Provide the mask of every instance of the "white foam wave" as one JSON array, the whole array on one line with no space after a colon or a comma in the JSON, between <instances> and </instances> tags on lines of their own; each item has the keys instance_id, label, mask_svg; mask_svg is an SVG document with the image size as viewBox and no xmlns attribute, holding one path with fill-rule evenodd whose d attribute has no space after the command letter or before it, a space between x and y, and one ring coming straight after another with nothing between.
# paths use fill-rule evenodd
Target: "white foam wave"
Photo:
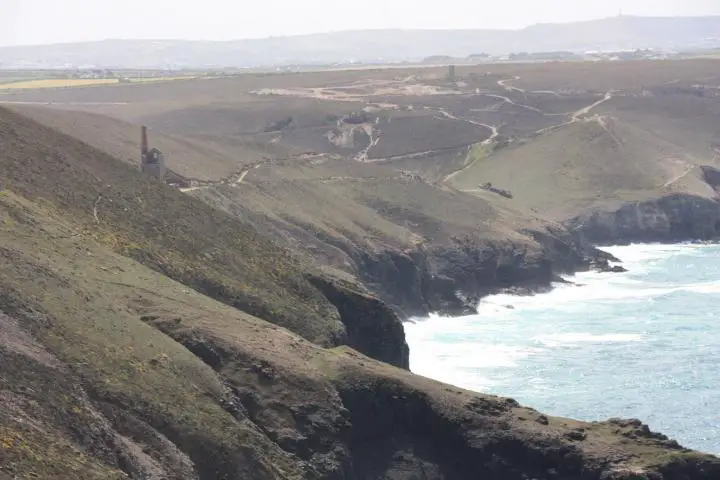
<instances>
[{"instance_id":1,"label":"white foam wave","mask_svg":"<svg viewBox=\"0 0 720 480\"><path fill-rule=\"evenodd\" d=\"M512 314L516 310L532 303L532 299L538 297L523 297L505 294L494 295L489 296L481 300L477 308L478 315L485 317L491 315L499 316Z\"/></svg>"},{"instance_id":2,"label":"white foam wave","mask_svg":"<svg viewBox=\"0 0 720 480\"><path fill-rule=\"evenodd\" d=\"M522 297L506 295L496 295L487 297L481 300L478 306L478 315L485 318L492 316L497 317L504 317L511 316L519 311L558 310L572 310L580 307L586 308L588 302L620 301L633 300L640 298L650 298L670 293L685 287L646 286L638 289L639 282L619 282L605 278L584 278L574 279L581 283L577 285L557 285L555 289L547 293Z\"/></svg>"},{"instance_id":3,"label":"white foam wave","mask_svg":"<svg viewBox=\"0 0 720 480\"><path fill-rule=\"evenodd\" d=\"M639 334L602 334L580 333L564 333L560 334L552 334L540 335L533 338L534 342L549 347L575 346L580 344L593 343L616 343L639 342L643 341L643 335Z\"/></svg>"},{"instance_id":4,"label":"white foam wave","mask_svg":"<svg viewBox=\"0 0 720 480\"><path fill-rule=\"evenodd\" d=\"M661 261L677 254L685 255L697 251L698 255L707 254L707 248L718 248L718 245L684 244L669 245L657 244L640 244L627 246L605 247L605 250L621 259L623 263L630 271L626 273L581 272L573 276L564 277L573 284L556 284L551 292L530 296L520 296L501 294L486 297L480 301L477 307L477 315L485 320L489 317L496 319L512 317L519 311L528 310L571 310L580 306L585 307L587 302L617 301L629 301L641 298L648 299L682 291L713 294L720 293L720 281L683 285L653 284L642 278L648 266L655 261Z\"/></svg>"},{"instance_id":5,"label":"white foam wave","mask_svg":"<svg viewBox=\"0 0 720 480\"><path fill-rule=\"evenodd\" d=\"M476 315L458 318L445 318L435 315L406 325L406 337L411 349L410 367L413 372L473 390L492 391L512 381L516 372L533 372L532 363L543 364L545 358L553 358L555 350L586 346L592 351L606 344L644 342L657 336L651 330L644 332L647 325L654 325L662 311L651 311L664 296L680 292L719 295L720 280L715 280L714 270L707 270L700 276L672 270L677 263L669 260L676 255L712 255L704 245L633 245L625 247L611 247L606 250L623 260L630 273L616 273L583 272L568 279L576 284L557 284L551 292L531 296L493 295L480 300ZM692 259L687 268L695 268L692 263L703 265ZM527 357L535 357L530 363ZM705 279L713 281L696 282Z\"/></svg>"},{"instance_id":6,"label":"white foam wave","mask_svg":"<svg viewBox=\"0 0 720 480\"><path fill-rule=\"evenodd\" d=\"M427 363L423 362L424 356L420 350L413 354L412 362L414 367L421 367L425 370L436 367L441 368L448 366L461 367L467 369L477 369L493 367L516 367L518 361L541 351L539 348L504 345L478 344L451 344L443 345L432 342L434 361ZM438 361L442 364L438 366Z\"/></svg>"},{"instance_id":7,"label":"white foam wave","mask_svg":"<svg viewBox=\"0 0 720 480\"><path fill-rule=\"evenodd\" d=\"M493 383L482 373L500 368L512 368L517 367L519 361L543 350L527 346L494 345L485 343L445 343L429 338L413 338L412 332L408 341L413 347L410 358L410 368L413 373L431 378L440 379L445 382L464 388L475 390L483 390Z\"/></svg>"},{"instance_id":8,"label":"white foam wave","mask_svg":"<svg viewBox=\"0 0 720 480\"><path fill-rule=\"evenodd\" d=\"M544 350L530 345L508 345L493 341L497 336L491 331L496 328L505 329L500 318L499 322L489 322L476 316L457 318L444 318L434 315L427 319L416 319L411 323L405 323L405 331L408 344L411 345L410 366L412 372L424 376L441 380L463 388L475 390L484 390L490 386L491 382L484 374L499 368L515 368L521 360Z\"/></svg>"},{"instance_id":9,"label":"white foam wave","mask_svg":"<svg viewBox=\"0 0 720 480\"><path fill-rule=\"evenodd\" d=\"M625 246L613 246L603 247L600 249L613 255L622 261L624 265L642 266L644 262L663 259L677 254L692 255L704 255L708 249L717 249L718 245L712 245L683 243L681 244L633 244Z\"/></svg>"},{"instance_id":10,"label":"white foam wave","mask_svg":"<svg viewBox=\"0 0 720 480\"><path fill-rule=\"evenodd\" d=\"M638 299L649 299L679 292L691 292L705 294L720 294L720 281L713 281L683 284L653 283L643 279L638 273L642 267L628 265L629 273L619 273L582 272L565 278L573 284L555 284L554 289L546 293L529 296L516 296L505 294L494 295L486 297L480 301L477 310L480 317L507 317L524 310L570 310L580 307L585 308L588 302L623 301L634 301ZM667 252L691 249L708 248L701 245L665 246L666 248L661 255L661 248L654 249L658 261L672 255Z\"/></svg>"},{"instance_id":11,"label":"white foam wave","mask_svg":"<svg viewBox=\"0 0 720 480\"><path fill-rule=\"evenodd\" d=\"M696 293L707 294L720 294L720 281L716 281L714 282L709 282L693 284L685 286L679 289L689 291Z\"/></svg>"}]
</instances>

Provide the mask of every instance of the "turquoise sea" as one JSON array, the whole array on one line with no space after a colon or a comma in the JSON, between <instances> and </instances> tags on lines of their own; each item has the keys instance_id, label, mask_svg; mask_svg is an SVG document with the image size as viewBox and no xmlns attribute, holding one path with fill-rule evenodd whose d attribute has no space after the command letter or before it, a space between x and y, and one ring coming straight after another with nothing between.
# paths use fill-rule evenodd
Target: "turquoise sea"
<instances>
[{"instance_id":1,"label":"turquoise sea","mask_svg":"<svg viewBox=\"0 0 720 480\"><path fill-rule=\"evenodd\" d=\"M465 317L416 319L404 325L411 350L411 370L416 373L475 391L513 397L523 404L549 414L588 420L602 420L614 417L638 418L690 448L720 455L720 245L633 245L605 249L622 260L629 272L621 274L584 273L568 278L580 286L560 285L551 292L528 297L497 295L483 299L476 315Z\"/></svg>"}]
</instances>

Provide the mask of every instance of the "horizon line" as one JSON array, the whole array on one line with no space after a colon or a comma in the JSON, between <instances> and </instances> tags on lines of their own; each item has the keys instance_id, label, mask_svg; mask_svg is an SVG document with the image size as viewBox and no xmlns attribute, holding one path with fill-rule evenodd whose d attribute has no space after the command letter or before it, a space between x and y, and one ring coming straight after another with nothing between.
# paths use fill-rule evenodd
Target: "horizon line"
<instances>
[{"instance_id":1,"label":"horizon line","mask_svg":"<svg viewBox=\"0 0 720 480\"><path fill-rule=\"evenodd\" d=\"M392 31L405 32L476 32L480 31L493 32L520 32L534 27L545 26L558 26L588 23L610 20L621 19L684 19L719 18L720 14L700 15L631 15L622 13L618 15L601 17L584 20L561 22L543 22L530 24L517 28L460 28L456 29L440 27L406 28L402 27L380 28L363 28L321 31L309 33L278 35L272 35L257 37L236 38L223 40L211 39L156 38L142 38L138 37L126 38L109 38L90 40L82 40L45 43L16 44L0 45L0 49L13 48L46 47L66 45L89 44L115 41L124 42L184 42L227 43L247 41L259 41L349 33L370 32L388 32Z\"/></svg>"}]
</instances>

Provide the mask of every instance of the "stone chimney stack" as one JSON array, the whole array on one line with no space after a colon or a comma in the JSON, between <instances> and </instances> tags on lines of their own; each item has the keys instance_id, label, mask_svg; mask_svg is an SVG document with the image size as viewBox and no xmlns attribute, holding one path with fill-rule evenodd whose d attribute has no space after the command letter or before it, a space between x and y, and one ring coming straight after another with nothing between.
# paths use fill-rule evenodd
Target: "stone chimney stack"
<instances>
[{"instance_id":1,"label":"stone chimney stack","mask_svg":"<svg viewBox=\"0 0 720 480\"><path fill-rule=\"evenodd\" d=\"M142 125L141 130L141 171L160 180L161 182L165 180L166 170L164 155L156 148L150 149L148 140L147 127Z\"/></svg>"},{"instance_id":2,"label":"stone chimney stack","mask_svg":"<svg viewBox=\"0 0 720 480\"><path fill-rule=\"evenodd\" d=\"M146 157L149 151L147 132L147 127L143 125L141 128L141 153L143 160Z\"/></svg>"}]
</instances>

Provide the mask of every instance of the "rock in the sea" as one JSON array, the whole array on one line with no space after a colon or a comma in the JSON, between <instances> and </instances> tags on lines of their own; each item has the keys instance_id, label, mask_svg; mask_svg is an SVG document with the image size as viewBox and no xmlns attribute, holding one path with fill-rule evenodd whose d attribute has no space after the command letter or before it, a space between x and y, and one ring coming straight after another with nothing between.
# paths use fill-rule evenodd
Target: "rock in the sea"
<instances>
[{"instance_id":1,"label":"rock in the sea","mask_svg":"<svg viewBox=\"0 0 720 480\"><path fill-rule=\"evenodd\" d=\"M591 264L591 269L603 273L623 273L628 271L627 269L619 265L611 265L607 259L602 258L594 260Z\"/></svg>"},{"instance_id":2,"label":"rock in the sea","mask_svg":"<svg viewBox=\"0 0 720 480\"><path fill-rule=\"evenodd\" d=\"M653 200L629 203L614 211L600 212L596 211L585 214L566 222L566 226L582 235L587 241L597 244L628 244L634 242L652 242L673 243L685 241L713 241L720 238L720 204L717 200L684 194L672 194Z\"/></svg>"}]
</instances>

